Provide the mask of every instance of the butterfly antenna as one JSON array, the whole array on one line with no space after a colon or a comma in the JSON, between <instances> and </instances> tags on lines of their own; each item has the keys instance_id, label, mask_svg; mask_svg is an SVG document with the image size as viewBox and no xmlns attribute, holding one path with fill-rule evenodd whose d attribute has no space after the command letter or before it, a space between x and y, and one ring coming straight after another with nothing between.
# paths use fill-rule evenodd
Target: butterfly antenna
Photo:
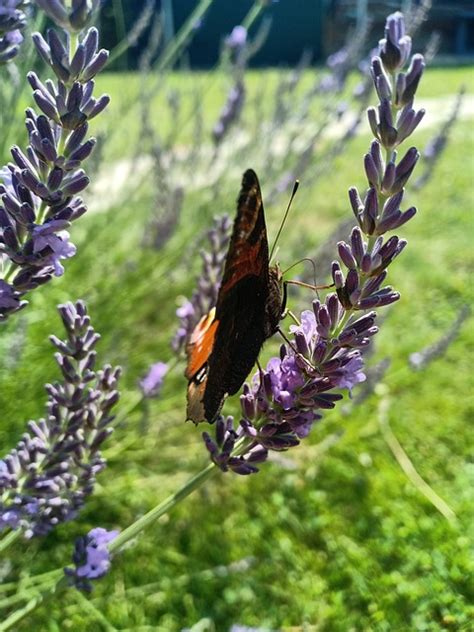
<instances>
[{"instance_id":1,"label":"butterfly antenna","mask_svg":"<svg viewBox=\"0 0 474 632\"><path fill-rule=\"evenodd\" d=\"M274 252L280 236L286 221L294 198L299 186L299 180L295 180L292 192L285 214L281 223L275 240L272 247L270 254L269 261L271 261Z\"/></svg>"},{"instance_id":2,"label":"butterfly antenna","mask_svg":"<svg viewBox=\"0 0 474 632\"><path fill-rule=\"evenodd\" d=\"M316 284L316 265L313 259L312 259L308 257L304 257L294 263L282 272L282 276L283 276L292 269L298 265L303 262L308 262L312 265L313 269L313 276L315 286Z\"/></svg>"}]
</instances>

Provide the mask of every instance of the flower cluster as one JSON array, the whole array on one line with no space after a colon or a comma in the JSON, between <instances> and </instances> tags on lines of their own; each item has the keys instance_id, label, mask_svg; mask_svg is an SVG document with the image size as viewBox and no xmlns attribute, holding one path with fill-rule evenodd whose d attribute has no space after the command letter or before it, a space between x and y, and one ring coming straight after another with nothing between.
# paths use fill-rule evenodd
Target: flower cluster
<instances>
[{"instance_id":1,"label":"flower cluster","mask_svg":"<svg viewBox=\"0 0 474 632\"><path fill-rule=\"evenodd\" d=\"M18 54L19 48L23 40L23 36L21 32L26 27L26 15L24 11L25 7L29 4L28 0L0 0L0 64L9 62Z\"/></svg>"},{"instance_id":2,"label":"flower cluster","mask_svg":"<svg viewBox=\"0 0 474 632\"><path fill-rule=\"evenodd\" d=\"M214 227L208 232L207 236L210 246L210 251L200 251L203 262L203 268L201 276L197 279L197 286L192 295L191 299L186 301L176 312L180 320L180 324L172 342L172 347L176 352L183 348L194 328L204 314L208 313L213 306L215 306L229 241L232 224L230 218L226 215L214 219Z\"/></svg>"},{"instance_id":3,"label":"flower cluster","mask_svg":"<svg viewBox=\"0 0 474 632\"><path fill-rule=\"evenodd\" d=\"M26 126L30 142L25 152L15 145L11 151L14 162L1 171L0 194L0 254L6 271L0 289L0 320L24 306L25 302L20 299L24 294L63 272L61 260L75 255L75 247L70 243L67 227L85 212L86 208L79 194L89 185L89 179L80 164L90 155L96 142L94 138L88 138L88 121L100 113L108 104L110 98L105 95L97 99L93 97L94 83L92 78L106 63L108 52L98 49L98 31L91 27L79 42L74 52L67 36L65 45L54 31L49 31L47 42L38 32L33 38L40 55L47 61L57 76L57 84L50 80L43 84L33 71L28 76L40 114L28 107L26 114Z\"/></svg>"},{"instance_id":4,"label":"flower cluster","mask_svg":"<svg viewBox=\"0 0 474 632\"><path fill-rule=\"evenodd\" d=\"M65 574L68 578L72 585L81 590L89 592L93 589L89 580L94 580L103 577L108 571L110 567L110 553L108 549L108 544L118 535L118 531L108 531L102 528L94 528L85 536L80 537L76 539L75 548L72 557L75 568L68 567L64 569Z\"/></svg>"},{"instance_id":5,"label":"flower cluster","mask_svg":"<svg viewBox=\"0 0 474 632\"><path fill-rule=\"evenodd\" d=\"M368 347L378 330L374 308L391 304L399 299L399 293L384 285L388 267L406 246L406 241L395 235L385 238L385 233L398 228L414 216L416 208L401 209L405 185L412 173L419 156L414 146L398 161L396 148L416 127L425 112L413 110L413 100L424 65L422 55L414 55L406 75L402 70L410 55L411 41L405 34L402 13L395 13L388 18L385 39L380 42L380 55L372 58L372 76L380 101L378 109L368 108L369 122L376 137L364 159L364 165L369 187L362 201L356 188L350 188L349 197L358 225L352 229L349 242L338 242L339 260L332 263L332 275L336 292L329 293L324 301L314 300L311 310L304 311L296 325L289 327L293 339L281 347L280 356L271 359L265 369L256 373L251 383L244 385L241 401L242 416L236 430L231 418L217 422L215 440L206 432L202 437L214 463L222 469L245 475L257 471L254 463L264 461L269 450L286 450L307 436L313 424L321 418L321 411L333 408L342 395L337 390L348 389L365 380L362 352Z\"/></svg>"},{"instance_id":6,"label":"flower cluster","mask_svg":"<svg viewBox=\"0 0 474 632\"><path fill-rule=\"evenodd\" d=\"M100 4L100 0L72 0L72 2L67 0L36 0L37 5L60 27L70 32L78 32L85 28L90 21Z\"/></svg>"},{"instance_id":7,"label":"flower cluster","mask_svg":"<svg viewBox=\"0 0 474 632\"><path fill-rule=\"evenodd\" d=\"M65 341L51 335L51 341L57 350L55 357L63 377L63 382L45 385L48 396L46 418L29 422L28 429L16 447L0 463L0 528L23 529L27 537L46 533L59 523L72 519L93 490L96 476L106 465L99 448L112 431L110 425L113 420L111 410L120 398L116 388L121 369L108 366L95 371L96 354L94 348L100 337L91 325L84 302L79 301L74 306L71 302L58 308L67 334Z\"/></svg>"}]
</instances>

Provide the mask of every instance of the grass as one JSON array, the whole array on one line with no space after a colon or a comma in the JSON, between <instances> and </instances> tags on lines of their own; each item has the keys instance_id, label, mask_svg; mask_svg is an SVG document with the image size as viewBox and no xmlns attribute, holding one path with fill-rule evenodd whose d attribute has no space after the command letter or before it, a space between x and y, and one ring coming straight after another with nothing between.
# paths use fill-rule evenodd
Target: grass
<instances>
[{"instance_id":1,"label":"grass","mask_svg":"<svg viewBox=\"0 0 474 632\"><path fill-rule=\"evenodd\" d=\"M419 373L408 368L409 354L435 342L449 327L461 307L472 300L473 120L457 122L448 147L430 183L419 192L409 191L409 203L419 206L419 216L400 231L410 244L391 270L390 281L402 294L402 300L386 311L372 364L388 356L392 364L377 389L360 407L347 402L328 414L301 446L264 465L257 476L245 478L219 474L114 560L111 573L97 584L89 602L73 589L43 604L17 630L148 630L176 632L203 620L202 630L227 631L233 622L276 629L346 630L468 630L473 616L472 512L474 467L472 457L472 321L466 323L445 354ZM72 231L79 252L67 265L66 275L32 294L30 308L4 326L0 343L0 442L6 449L16 441L28 419L43 415L43 383L57 378L47 335L61 332L55 304L84 297L101 338L100 360L124 365L123 398L118 414L124 416L107 447L108 466L79 519L30 544L11 547L13 569L19 560L33 574L68 564L74 538L95 526L123 528L156 504L207 462L198 430L184 423L185 382L180 364L169 376L162 397L130 415L124 414L135 397L136 383L151 361L171 359L169 341L176 325L174 315L179 295L188 295L199 267L197 253L212 215L225 211L232 212L239 179L220 195L218 209L206 189L189 192L178 231L161 252L143 249L141 239L154 197L146 183L130 198L103 212L90 211ZM346 190L352 183L364 188L361 157L370 141L366 130L340 155L329 174L302 190L281 243L280 259L289 265L304 253L310 256L349 212ZM454 524L447 521L404 474L387 443L380 422L382 406L387 407L390 427L421 477L448 503L458 518ZM116 128L104 150L107 163L133 153L138 127L136 108L121 116L114 106L102 132ZM420 89L420 98L454 95L460 83L472 83L472 73L465 69L431 69ZM100 82L119 105L125 83L130 100L135 100L139 86L136 76L107 75ZM221 107L223 78L218 76L206 96L205 121L209 128ZM209 81L206 75L172 75L170 85L191 93L197 81ZM284 202L267 208L269 233L275 235ZM249 93L256 90L263 75L250 72ZM433 130L425 129L413 138L421 148ZM161 118L158 96L155 118L166 128L170 121ZM253 164L251 156L234 167L238 172ZM278 341L267 344L265 356L276 350ZM266 81L276 83L277 71L267 72ZM183 125L183 145L193 129ZM301 308L301 295L291 298ZM265 198L265 172L261 176ZM238 410L234 400L228 410Z\"/></svg>"}]
</instances>

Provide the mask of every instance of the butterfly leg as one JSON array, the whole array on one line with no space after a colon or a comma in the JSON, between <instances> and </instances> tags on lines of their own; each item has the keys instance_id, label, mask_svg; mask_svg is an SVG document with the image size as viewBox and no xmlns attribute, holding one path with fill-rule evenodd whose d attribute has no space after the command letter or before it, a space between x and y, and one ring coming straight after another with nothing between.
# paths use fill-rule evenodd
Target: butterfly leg
<instances>
[{"instance_id":1,"label":"butterfly leg","mask_svg":"<svg viewBox=\"0 0 474 632\"><path fill-rule=\"evenodd\" d=\"M287 298L288 294L287 285L287 281L283 281L283 294L281 304L281 314L280 319L281 319L285 318L288 312L287 307Z\"/></svg>"},{"instance_id":2,"label":"butterfly leg","mask_svg":"<svg viewBox=\"0 0 474 632\"><path fill-rule=\"evenodd\" d=\"M315 291L321 290L324 289L329 289L333 287L334 287L334 283L327 285L314 285L299 281L295 280L288 280L283 284L290 284L311 289Z\"/></svg>"},{"instance_id":3,"label":"butterfly leg","mask_svg":"<svg viewBox=\"0 0 474 632\"><path fill-rule=\"evenodd\" d=\"M315 368L308 359L303 356L296 348L294 345L288 338L280 327L278 327L277 332L281 335L284 340L290 347L293 351L294 351L295 355L299 356L311 370L315 371Z\"/></svg>"}]
</instances>

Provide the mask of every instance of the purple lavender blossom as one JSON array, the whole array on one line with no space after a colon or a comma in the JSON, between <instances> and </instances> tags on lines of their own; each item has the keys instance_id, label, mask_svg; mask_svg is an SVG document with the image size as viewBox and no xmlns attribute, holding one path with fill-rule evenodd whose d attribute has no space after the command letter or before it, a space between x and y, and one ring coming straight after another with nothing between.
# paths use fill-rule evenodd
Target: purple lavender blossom
<instances>
[{"instance_id":1,"label":"purple lavender blossom","mask_svg":"<svg viewBox=\"0 0 474 632\"><path fill-rule=\"evenodd\" d=\"M233 29L230 35L225 38L225 43L230 49L237 50L241 50L245 45L247 41L247 29L241 25L236 25Z\"/></svg>"},{"instance_id":2,"label":"purple lavender blossom","mask_svg":"<svg viewBox=\"0 0 474 632\"><path fill-rule=\"evenodd\" d=\"M69 242L69 234L65 230L59 233L53 232L58 229L55 226L55 220L46 224L38 226L34 226L32 231L33 247L33 253L37 254L48 248L50 252L49 256L43 258L42 261L45 265L50 265L54 267L54 274L59 277L64 273L64 267L60 264L60 259L65 259L73 256L76 252L76 248L73 244Z\"/></svg>"},{"instance_id":3,"label":"purple lavender blossom","mask_svg":"<svg viewBox=\"0 0 474 632\"><path fill-rule=\"evenodd\" d=\"M164 378L169 368L167 364L162 362L158 362L151 365L147 374L140 382L140 387L145 397L150 398L157 397L160 393L164 380Z\"/></svg>"},{"instance_id":4,"label":"purple lavender blossom","mask_svg":"<svg viewBox=\"0 0 474 632\"><path fill-rule=\"evenodd\" d=\"M13 313L26 306L26 301L20 301L20 295L13 287L3 280L0 279L0 321L4 319L3 316L4 313Z\"/></svg>"},{"instance_id":5,"label":"purple lavender blossom","mask_svg":"<svg viewBox=\"0 0 474 632\"><path fill-rule=\"evenodd\" d=\"M26 15L23 9L29 4L28 0L0 0L0 64L9 62L18 54L20 46L23 40L23 36L20 32L26 27Z\"/></svg>"},{"instance_id":6,"label":"purple lavender blossom","mask_svg":"<svg viewBox=\"0 0 474 632\"><path fill-rule=\"evenodd\" d=\"M94 528L85 536L80 537L76 539L75 548L72 557L75 567L74 569L68 567L64 569L65 574L68 578L72 585L79 589L89 592L92 590L92 585L89 580L93 580L101 578L109 571L111 563L111 555L108 549L108 544L117 537L119 530L109 531L103 528Z\"/></svg>"},{"instance_id":7,"label":"purple lavender blossom","mask_svg":"<svg viewBox=\"0 0 474 632\"><path fill-rule=\"evenodd\" d=\"M51 341L57 350L55 357L63 376L63 382L45 385L48 396L45 419L29 422L28 430L14 449L0 461L0 528L22 529L27 537L45 534L57 525L73 518L93 491L97 474L105 468L105 462L99 448L112 431L110 425L114 418L110 411L120 398L116 387L121 370L107 365L101 370L95 370L96 353L94 348L100 337L93 329L84 303L79 301L74 305L69 303L58 308L67 333L65 341L51 335Z\"/></svg>"},{"instance_id":8,"label":"purple lavender blossom","mask_svg":"<svg viewBox=\"0 0 474 632\"><path fill-rule=\"evenodd\" d=\"M38 52L51 66L58 78L57 83L48 80L44 85L33 71L28 76L40 114L29 108L26 112L26 126L30 142L25 151L15 146L10 150L14 161L1 170L0 191L0 257L3 262L4 278L19 300L27 292L49 281L54 276L60 276L64 270L61 260L74 256L76 250L66 231L70 224L87 211L80 194L88 185L90 180L80 165L92 153L96 142L94 138L87 139L88 121L98 115L108 104L109 98L106 94L97 99L93 95L94 83L91 78L104 66L108 53L98 49L98 31L92 28L78 39L78 46L73 56L68 39L64 45L54 31L48 32L48 43L38 33L33 36ZM0 303L0 320L17 311L18 304L7 306Z\"/></svg>"}]
</instances>

